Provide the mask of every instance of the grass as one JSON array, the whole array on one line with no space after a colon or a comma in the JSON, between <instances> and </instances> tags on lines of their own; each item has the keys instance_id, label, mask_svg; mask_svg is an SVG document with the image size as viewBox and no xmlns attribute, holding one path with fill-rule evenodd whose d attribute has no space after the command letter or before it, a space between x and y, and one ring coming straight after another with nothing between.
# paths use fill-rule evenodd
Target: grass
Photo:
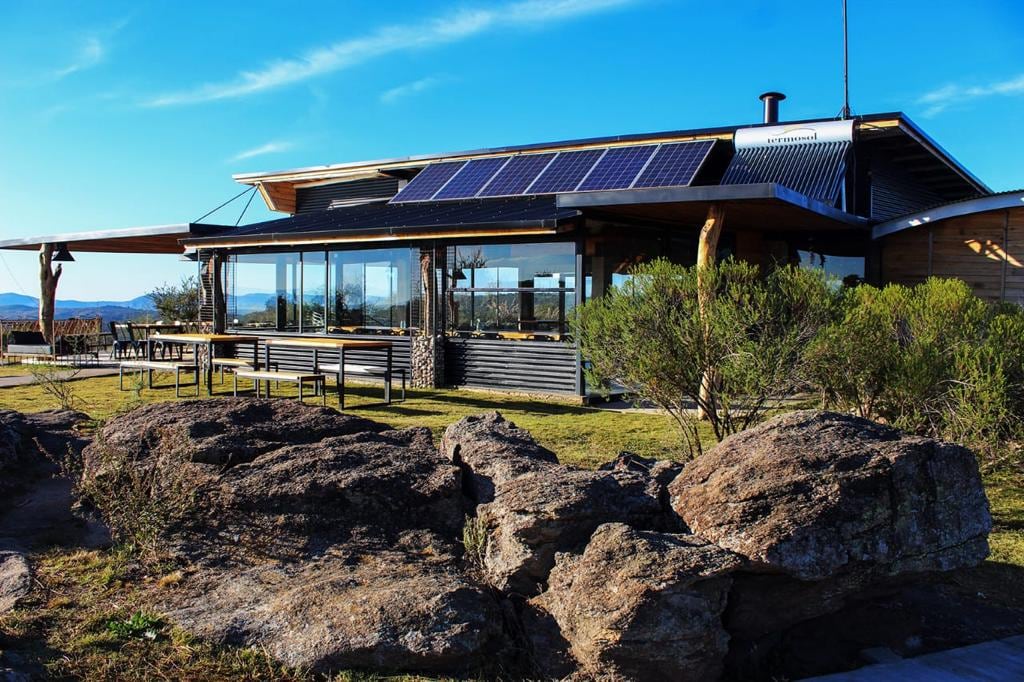
<instances>
[{"instance_id":1,"label":"grass","mask_svg":"<svg viewBox=\"0 0 1024 682\"><path fill-rule=\"evenodd\" d=\"M264 679L299 680L320 679L300 671L288 670L275 664L264 651L216 647L194 641L147 610L143 595L149 590L173 586L182 577L170 568L167 573L135 563L118 550L98 552L52 552L35 557L38 584L26 605L0 619L0 650L15 649L46 663L49 676L76 679ZM407 401L387 407L367 406L380 395L379 387L357 386L350 412L398 427L428 426L437 438L447 425L466 415L495 409L531 432L543 444L557 453L563 462L594 468L623 450L660 458L679 458L678 435L668 417L652 412L620 412L582 406L566 401L470 391L410 391ZM992 556L981 568L958 572L955 582L970 595L983 593L998 603L1024 609L1024 594L1016 589L1024 570L1024 474L1007 469L984 476L995 524L991 537ZM117 376L74 381L77 408L103 420L135 403L174 400L172 388L144 389L138 394L117 389ZM56 407L56 401L36 385L0 389L0 407L30 412ZM345 673L334 679L355 682L386 679L411 682L415 677L386 678ZM215 383L215 391L228 392L231 380L225 387Z\"/></svg>"}]
</instances>

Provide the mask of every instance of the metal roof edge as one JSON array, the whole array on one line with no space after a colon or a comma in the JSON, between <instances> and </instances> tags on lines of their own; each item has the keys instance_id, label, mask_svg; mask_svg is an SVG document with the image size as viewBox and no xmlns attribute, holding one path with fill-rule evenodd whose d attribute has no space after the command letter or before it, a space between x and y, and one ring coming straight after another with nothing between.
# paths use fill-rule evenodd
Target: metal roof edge
<instances>
[{"instance_id":1,"label":"metal roof edge","mask_svg":"<svg viewBox=\"0 0 1024 682\"><path fill-rule=\"evenodd\" d=\"M867 218L847 213L776 183L757 183L753 184L719 185L707 185L688 187L611 190L557 195L556 204L559 208L581 208L617 205L710 201L742 201L776 199L829 218L852 225L868 226Z\"/></svg>"},{"instance_id":2,"label":"metal roof edge","mask_svg":"<svg viewBox=\"0 0 1024 682\"><path fill-rule=\"evenodd\" d=\"M157 236L182 232L191 232L195 227L197 232L207 232L226 228L223 226L200 223L176 223L171 224L88 231L51 235L45 235L12 239L0 241L0 249L23 250L28 247L49 243L71 243L77 241Z\"/></svg>"},{"instance_id":3,"label":"metal roof edge","mask_svg":"<svg viewBox=\"0 0 1024 682\"><path fill-rule=\"evenodd\" d=\"M1024 190L1018 190L947 203L881 223L872 228L872 239L875 240L908 229L955 217L971 214L1016 207L1024 207Z\"/></svg>"},{"instance_id":4,"label":"metal roof edge","mask_svg":"<svg viewBox=\"0 0 1024 682\"><path fill-rule=\"evenodd\" d=\"M964 166L951 154L940 145L911 119L905 113L899 112L897 115L903 128L920 143L941 159L953 170L982 193L991 194L993 190Z\"/></svg>"}]
</instances>

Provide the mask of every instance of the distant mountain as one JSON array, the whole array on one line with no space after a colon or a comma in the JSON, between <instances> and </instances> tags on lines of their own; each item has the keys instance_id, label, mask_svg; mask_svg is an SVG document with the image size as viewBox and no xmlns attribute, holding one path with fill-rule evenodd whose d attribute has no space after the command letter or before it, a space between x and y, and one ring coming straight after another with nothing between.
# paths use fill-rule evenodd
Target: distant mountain
<instances>
[{"instance_id":1,"label":"distant mountain","mask_svg":"<svg viewBox=\"0 0 1024 682\"><path fill-rule=\"evenodd\" d=\"M82 318L88 318L101 317L105 323L111 321L119 322L137 320L141 318L152 318L156 315L155 311L119 306L111 306L105 305L76 308L60 308L55 311L55 319ZM12 305L0 305L0 319L14 320L29 319L37 319L39 309L35 306Z\"/></svg>"},{"instance_id":2,"label":"distant mountain","mask_svg":"<svg viewBox=\"0 0 1024 682\"><path fill-rule=\"evenodd\" d=\"M154 309L152 300L146 294L129 300L117 301L107 300L87 301L72 299L56 299L55 306L57 310L114 307L146 311L150 311ZM34 308L38 307L38 298L12 292L0 293L0 307L9 306L26 306Z\"/></svg>"}]
</instances>

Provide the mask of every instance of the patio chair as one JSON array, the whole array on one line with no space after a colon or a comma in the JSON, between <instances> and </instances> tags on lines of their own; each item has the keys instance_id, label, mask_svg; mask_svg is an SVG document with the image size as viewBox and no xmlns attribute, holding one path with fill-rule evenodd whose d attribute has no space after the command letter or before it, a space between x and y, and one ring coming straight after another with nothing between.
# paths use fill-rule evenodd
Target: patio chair
<instances>
[{"instance_id":1,"label":"patio chair","mask_svg":"<svg viewBox=\"0 0 1024 682\"><path fill-rule=\"evenodd\" d=\"M134 338L130 323L119 323L111 321L110 328L113 341L111 349L111 357L118 359L122 359L129 354L139 357L142 353L142 344Z\"/></svg>"}]
</instances>

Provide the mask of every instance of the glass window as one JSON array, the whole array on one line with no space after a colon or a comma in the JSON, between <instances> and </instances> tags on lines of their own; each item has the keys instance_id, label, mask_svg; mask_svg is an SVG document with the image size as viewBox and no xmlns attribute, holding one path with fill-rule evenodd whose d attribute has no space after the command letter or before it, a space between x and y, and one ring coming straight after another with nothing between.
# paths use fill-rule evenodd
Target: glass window
<instances>
[{"instance_id":1,"label":"glass window","mask_svg":"<svg viewBox=\"0 0 1024 682\"><path fill-rule=\"evenodd\" d=\"M302 254L302 298L301 319L303 332L323 332L326 324L325 311L325 294L327 270L325 253L321 251L315 252L306 252Z\"/></svg>"},{"instance_id":2,"label":"glass window","mask_svg":"<svg viewBox=\"0 0 1024 682\"><path fill-rule=\"evenodd\" d=\"M860 256L843 256L829 255L812 251L798 250L801 268L821 268L830 276L839 282L847 284L855 284L864 280L865 274L865 258Z\"/></svg>"},{"instance_id":3,"label":"glass window","mask_svg":"<svg viewBox=\"0 0 1024 682\"><path fill-rule=\"evenodd\" d=\"M229 274L226 288L227 318L229 326L235 328L266 329L297 331L299 327L300 291L301 287L300 268L301 259L298 253L233 254L229 260Z\"/></svg>"},{"instance_id":4,"label":"glass window","mask_svg":"<svg viewBox=\"0 0 1024 682\"><path fill-rule=\"evenodd\" d=\"M410 325L410 295L412 267L412 250L404 248L354 251L335 251L329 253L329 308L327 316L328 332L353 332L360 328L375 329L406 330Z\"/></svg>"},{"instance_id":5,"label":"glass window","mask_svg":"<svg viewBox=\"0 0 1024 682\"><path fill-rule=\"evenodd\" d=\"M523 336L558 336L567 333L566 317L574 302L575 276L575 246L572 242L552 243L485 245L464 245L451 248L447 273L448 293L446 298L449 329L471 334L492 333L512 338Z\"/></svg>"}]
</instances>

